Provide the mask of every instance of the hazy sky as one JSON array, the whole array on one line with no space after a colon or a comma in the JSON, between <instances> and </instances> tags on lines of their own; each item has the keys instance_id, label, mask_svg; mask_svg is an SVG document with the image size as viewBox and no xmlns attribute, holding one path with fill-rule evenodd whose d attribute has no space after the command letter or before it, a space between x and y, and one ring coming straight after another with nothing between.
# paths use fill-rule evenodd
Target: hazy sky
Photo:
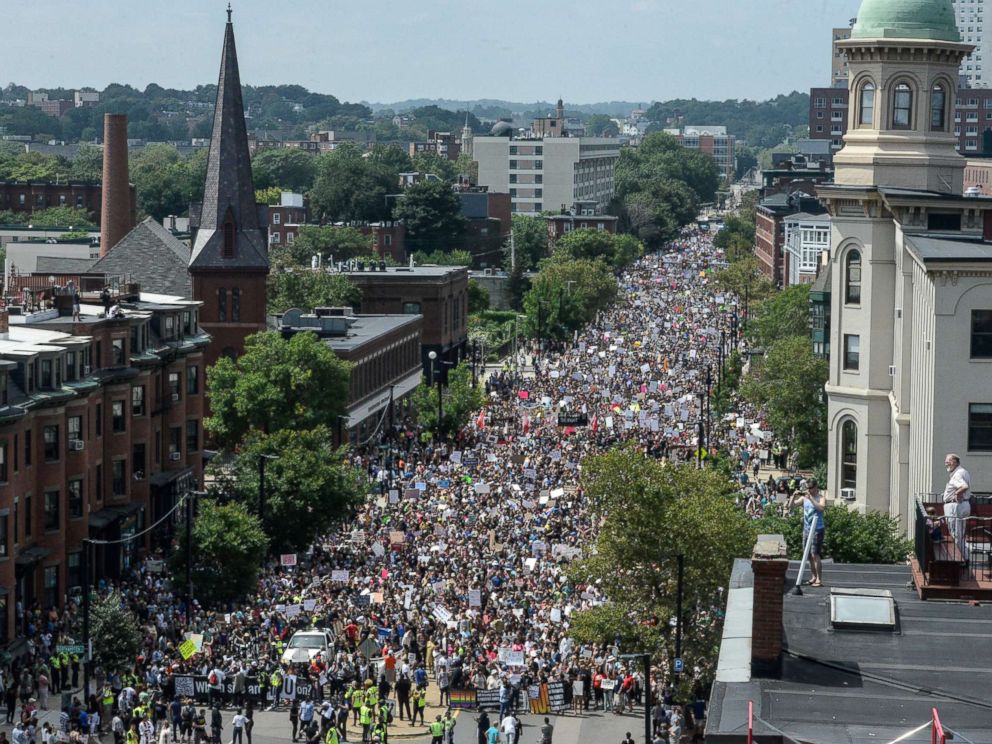
<instances>
[{"instance_id":1,"label":"hazy sky","mask_svg":"<svg viewBox=\"0 0 992 744\"><path fill-rule=\"evenodd\" d=\"M233 6L242 81L247 84L295 83L345 100L386 102L416 97L469 99L552 100L560 95L575 104L615 99L647 102L677 97L721 98L761 98L829 83L830 30L854 17L861 0L394 0L361 0L357 2L234 0ZM0 33L3 52L0 64L0 85L12 81L28 86L103 87L110 82L184 88L217 81L226 0L46 0L32 3L8 3Z\"/></svg>"}]
</instances>

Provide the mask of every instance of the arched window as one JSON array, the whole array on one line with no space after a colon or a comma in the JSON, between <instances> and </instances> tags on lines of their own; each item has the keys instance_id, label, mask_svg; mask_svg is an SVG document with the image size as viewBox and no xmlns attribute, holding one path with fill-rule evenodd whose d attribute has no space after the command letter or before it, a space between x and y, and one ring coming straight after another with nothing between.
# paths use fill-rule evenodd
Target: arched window
<instances>
[{"instance_id":1,"label":"arched window","mask_svg":"<svg viewBox=\"0 0 992 744\"><path fill-rule=\"evenodd\" d=\"M857 485L857 426L853 420L848 419L843 422L841 433L841 489L855 489Z\"/></svg>"},{"instance_id":2,"label":"arched window","mask_svg":"<svg viewBox=\"0 0 992 744\"><path fill-rule=\"evenodd\" d=\"M231 294L231 318L232 322L240 322L240 307L241 293L238 287L232 289Z\"/></svg>"},{"instance_id":3,"label":"arched window","mask_svg":"<svg viewBox=\"0 0 992 744\"><path fill-rule=\"evenodd\" d=\"M861 88L859 107L859 125L871 127L874 121L874 111L875 87L873 83L867 82Z\"/></svg>"},{"instance_id":4,"label":"arched window","mask_svg":"<svg viewBox=\"0 0 992 744\"><path fill-rule=\"evenodd\" d=\"M930 129L933 131L945 131L946 93L944 86L939 83L934 85L931 91L930 110Z\"/></svg>"},{"instance_id":5,"label":"arched window","mask_svg":"<svg viewBox=\"0 0 992 744\"><path fill-rule=\"evenodd\" d=\"M845 264L845 286L844 291L845 303L852 304L859 304L861 297L861 257L860 252L856 250L851 250L848 255Z\"/></svg>"},{"instance_id":6,"label":"arched window","mask_svg":"<svg viewBox=\"0 0 992 744\"><path fill-rule=\"evenodd\" d=\"M893 97L892 126L893 129L910 129L912 126L912 116L913 96L911 88L906 83L900 83L895 88Z\"/></svg>"},{"instance_id":7,"label":"arched window","mask_svg":"<svg viewBox=\"0 0 992 744\"><path fill-rule=\"evenodd\" d=\"M217 320L220 322L226 322L227 318L227 293L226 288L218 288L217 293Z\"/></svg>"}]
</instances>

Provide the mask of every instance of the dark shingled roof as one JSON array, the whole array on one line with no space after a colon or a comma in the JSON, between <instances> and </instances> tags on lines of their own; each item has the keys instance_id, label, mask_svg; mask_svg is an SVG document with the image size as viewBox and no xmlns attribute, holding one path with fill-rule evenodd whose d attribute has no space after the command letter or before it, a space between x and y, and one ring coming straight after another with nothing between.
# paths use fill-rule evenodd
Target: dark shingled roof
<instances>
[{"instance_id":1,"label":"dark shingled roof","mask_svg":"<svg viewBox=\"0 0 992 744\"><path fill-rule=\"evenodd\" d=\"M36 260L36 273L66 274L80 274L89 273L92 266L98 259L88 258L78 258L51 256L38 256Z\"/></svg>"},{"instance_id":2,"label":"dark shingled roof","mask_svg":"<svg viewBox=\"0 0 992 744\"><path fill-rule=\"evenodd\" d=\"M187 268L190 252L188 247L152 218L148 217L134 228L104 256L91 266L89 271L109 275L128 275L141 284L142 291L191 298L192 294L191 280Z\"/></svg>"},{"instance_id":3,"label":"dark shingled roof","mask_svg":"<svg viewBox=\"0 0 992 744\"><path fill-rule=\"evenodd\" d=\"M190 269L250 269L269 270L266 240L258 220L245 121L241 86L232 24L229 18L226 28L218 84L201 215L189 263ZM224 257L224 228L230 222L235 230L235 249L231 257Z\"/></svg>"}]
</instances>

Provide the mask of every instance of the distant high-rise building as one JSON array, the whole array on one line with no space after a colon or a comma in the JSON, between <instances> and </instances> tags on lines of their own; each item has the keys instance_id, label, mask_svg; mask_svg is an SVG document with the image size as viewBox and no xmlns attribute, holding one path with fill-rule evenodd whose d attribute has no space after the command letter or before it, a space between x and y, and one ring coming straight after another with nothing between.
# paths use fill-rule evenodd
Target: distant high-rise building
<instances>
[{"instance_id":1,"label":"distant high-rise building","mask_svg":"<svg viewBox=\"0 0 992 744\"><path fill-rule=\"evenodd\" d=\"M831 73L831 81L830 86L836 88L846 88L848 85L848 66L846 53L838 46L838 42L851 38L851 26L847 27L838 27L832 29L832 50Z\"/></svg>"},{"instance_id":2,"label":"distant high-rise building","mask_svg":"<svg viewBox=\"0 0 992 744\"><path fill-rule=\"evenodd\" d=\"M962 61L959 72L961 82L964 87L976 87L981 88L990 87L992 79L983 68L983 58L992 53L992 33L987 34L983 31L984 21L983 17L984 3L978 0L953 0L955 19L962 41L976 46L974 51Z\"/></svg>"}]
</instances>

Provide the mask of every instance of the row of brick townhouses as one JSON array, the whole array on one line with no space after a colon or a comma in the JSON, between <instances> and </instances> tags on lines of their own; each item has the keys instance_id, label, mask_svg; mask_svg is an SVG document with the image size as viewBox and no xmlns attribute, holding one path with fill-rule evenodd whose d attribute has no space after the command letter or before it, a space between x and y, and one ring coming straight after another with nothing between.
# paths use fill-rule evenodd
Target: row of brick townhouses
<instances>
[{"instance_id":1,"label":"row of brick townhouses","mask_svg":"<svg viewBox=\"0 0 992 744\"><path fill-rule=\"evenodd\" d=\"M202 423L205 393L204 350L210 340L198 324L199 302L179 298L142 294L133 286L113 300L120 303L122 315L110 318L97 298L83 293L79 315L73 316L71 295L65 292L49 298L53 307L27 314L20 308L0 309L0 644L15 636L18 606L57 606L80 585L83 539L115 541L133 535L167 515L182 495L202 482ZM158 530L130 543L95 547L94 576L112 579L122 574L143 550L169 540L174 523L167 519Z\"/></svg>"}]
</instances>

